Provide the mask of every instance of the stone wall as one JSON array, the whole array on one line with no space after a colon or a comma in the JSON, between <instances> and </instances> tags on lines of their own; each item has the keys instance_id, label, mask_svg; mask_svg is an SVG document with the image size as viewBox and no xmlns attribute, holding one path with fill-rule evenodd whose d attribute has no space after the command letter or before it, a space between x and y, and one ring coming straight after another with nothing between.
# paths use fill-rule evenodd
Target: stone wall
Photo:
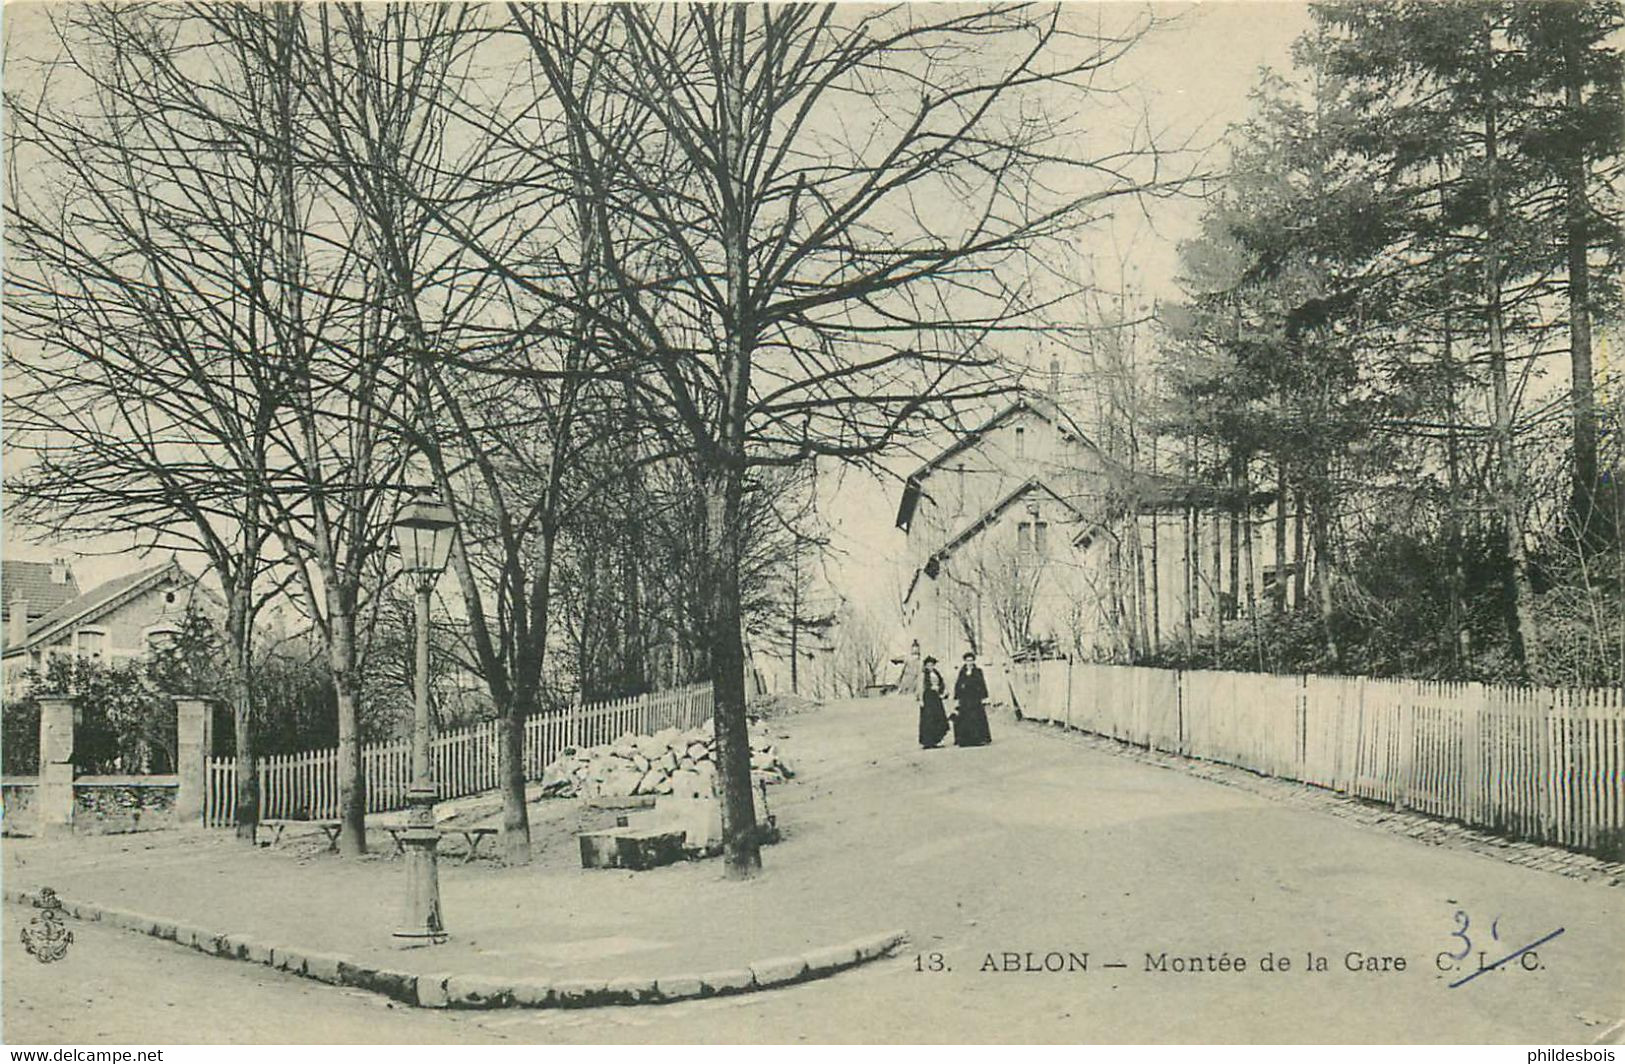
<instances>
[{"instance_id":1,"label":"stone wall","mask_svg":"<svg viewBox=\"0 0 1625 1064\"><path fill-rule=\"evenodd\" d=\"M0 835L33 835L38 833L38 780L32 777L7 779L0 785Z\"/></svg>"},{"instance_id":2,"label":"stone wall","mask_svg":"<svg viewBox=\"0 0 1625 1064\"><path fill-rule=\"evenodd\" d=\"M80 777L74 781L74 831L79 834L112 834L166 828L176 825L175 808L179 781L177 776L98 776Z\"/></svg>"},{"instance_id":3,"label":"stone wall","mask_svg":"<svg viewBox=\"0 0 1625 1064\"><path fill-rule=\"evenodd\" d=\"M6 777L1 783L0 802L5 803L0 828L6 835L61 836L72 834L115 834L183 826L200 826L203 788L213 706L208 700L177 698L177 743L181 756L180 773L173 775L119 775L79 776L73 760L74 734L78 721L73 697L63 694L39 694L39 772L37 777Z\"/></svg>"},{"instance_id":4,"label":"stone wall","mask_svg":"<svg viewBox=\"0 0 1625 1064\"><path fill-rule=\"evenodd\" d=\"M175 810L179 779L171 774L150 776L81 776L73 782L73 829L76 834L113 834L164 829L177 824ZM34 778L7 778L0 785L0 834L7 836L36 836L40 834L38 781Z\"/></svg>"}]
</instances>

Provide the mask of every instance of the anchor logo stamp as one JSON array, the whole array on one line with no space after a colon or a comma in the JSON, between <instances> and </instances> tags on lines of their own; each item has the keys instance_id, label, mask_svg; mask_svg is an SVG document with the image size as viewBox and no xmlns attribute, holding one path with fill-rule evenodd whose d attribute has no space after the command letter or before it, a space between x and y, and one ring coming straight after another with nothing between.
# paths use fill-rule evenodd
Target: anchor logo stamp
<instances>
[{"instance_id":1,"label":"anchor logo stamp","mask_svg":"<svg viewBox=\"0 0 1625 1064\"><path fill-rule=\"evenodd\" d=\"M20 932L20 939L26 950L43 964L63 959L74 939L73 933L64 926L62 905L53 888L44 887L34 904L39 911Z\"/></svg>"}]
</instances>

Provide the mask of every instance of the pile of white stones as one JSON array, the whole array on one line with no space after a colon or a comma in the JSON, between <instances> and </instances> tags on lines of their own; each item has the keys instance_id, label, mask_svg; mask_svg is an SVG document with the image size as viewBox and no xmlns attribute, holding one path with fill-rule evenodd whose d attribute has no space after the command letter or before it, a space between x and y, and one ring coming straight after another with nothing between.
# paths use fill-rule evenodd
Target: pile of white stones
<instances>
[{"instance_id":1,"label":"pile of white stones","mask_svg":"<svg viewBox=\"0 0 1625 1064\"><path fill-rule=\"evenodd\" d=\"M689 730L669 728L648 736L625 735L611 743L587 749L565 749L544 771L542 779L543 794L550 796L623 797L638 795L670 795L689 798L715 796L719 789L712 722L708 720ZM763 722L757 721L750 726L751 765L753 778L757 783L776 784L794 775Z\"/></svg>"}]
</instances>

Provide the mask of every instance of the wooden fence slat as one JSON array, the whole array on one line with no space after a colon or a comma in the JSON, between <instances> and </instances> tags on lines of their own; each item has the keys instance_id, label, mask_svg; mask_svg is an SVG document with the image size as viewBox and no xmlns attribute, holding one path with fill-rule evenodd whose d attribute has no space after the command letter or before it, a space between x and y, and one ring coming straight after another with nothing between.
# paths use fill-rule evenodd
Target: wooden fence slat
<instances>
[{"instance_id":1,"label":"wooden fence slat","mask_svg":"<svg viewBox=\"0 0 1625 1064\"><path fill-rule=\"evenodd\" d=\"M523 762L527 779L537 779L566 746L578 748L606 743L628 734L650 734L668 727L690 728L710 718L712 698L708 683L588 705L574 703L562 713L538 714L525 721ZM331 819L338 818L338 749L331 748L257 758L262 818ZM430 743L431 768L440 798L459 797L495 789L500 783L502 723L493 720L442 734ZM411 779L410 742L393 741L362 746L361 766L367 788L367 811L378 812L404 808ZM211 758L206 761L203 819L206 826L223 827L234 823L234 758Z\"/></svg>"},{"instance_id":2,"label":"wooden fence slat","mask_svg":"<svg viewBox=\"0 0 1625 1064\"><path fill-rule=\"evenodd\" d=\"M1203 670L1165 670L1058 660L1014 665L1009 681L1024 715L1191 757L1228 763L1525 838L1618 857L1625 844L1625 689L1554 689L1310 675L1288 677Z\"/></svg>"}]
</instances>

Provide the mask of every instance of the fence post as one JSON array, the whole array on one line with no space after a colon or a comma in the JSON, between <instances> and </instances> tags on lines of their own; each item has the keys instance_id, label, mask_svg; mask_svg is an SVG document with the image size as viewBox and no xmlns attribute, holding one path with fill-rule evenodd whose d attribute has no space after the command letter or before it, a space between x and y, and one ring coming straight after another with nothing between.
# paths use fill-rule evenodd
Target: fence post
<instances>
[{"instance_id":1,"label":"fence post","mask_svg":"<svg viewBox=\"0 0 1625 1064\"><path fill-rule=\"evenodd\" d=\"M1294 675L1296 706L1296 756L1299 780L1307 782L1309 774L1309 754L1308 749L1310 728L1308 707L1307 676L1303 674Z\"/></svg>"},{"instance_id":2,"label":"fence post","mask_svg":"<svg viewBox=\"0 0 1625 1064\"><path fill-rule=\"evenodd\" d=\"M208 761L213 747L213 702L199 698L177 698L175 702L177 717L177 768L178 784L175 808L176 824L188 827L204 827L205 794L208 780ZM230 806L235 809L235 795Z\"/></svg>"},{"instance_id":3,"label":"fence post","mask_svg":"<svg viewBox=\"0 0 1625 1064\"><path fill-rule=\"evenodd\" d=\"M1187 686L1188 674L1186 670L1179 669L1175 671L1175 687L1176 691L1175 704L1175 731L1177 743L1176 750L1181 756L1190 756L1190 747L1187 731L1187 705L1188 697Z\"/></svg>"},{"instance_id":4,"label":"fence post","mask_svg":"<svg viewBox=\"0 0 1625 1064\"><path fill-rule=\"evenodd\" d=\"M40 710L39 733L39 822L41 836L72 834L74 811L73 783L75 774L73 756L76 713L72 696L65 694L41 694L38 698Z\"/></svg>"},{"instance_id":5,"label":"fence post","mask_svg":"<svg viewBox=\"0 0 1625 1064\"><path fill-rule=\"evenodd\" d=\"M1400 702L1396 716L1397 730L1397 768L1393 803L1396 810L1404 811L1414 807L1413 793L1417 791L1416 780L1415 746L1417 742L1416 703L1420 696L1420 685L1413 681L1392 681L1392 686L1400 692Z\"/></svg>"},{"instance_id":6,"label":"fence post","mask_svg":"<svg viewBox=\"0 0 1625 1064\"><path fill-rule=\"evenodd\" d=\"M1073 653L1068 653L1065 658L1066 662L1065 721L1065 728L1071 731L1072 723L1072 716L1071 712L1072 702L1073 670Z\"/></svg>"},{"instance_id":7,"label":"fence post","mask_svg":"<svg viewBox=\"0 0 1625 1064\"><path fill-rule=\"evenodd\" d=\"M1457 685L1458 703L1461 707L1460 760L1462 780L1462 818L1469 824L1480 824L1484 822L1484 812L1486 807L1482 750L1483 738L1482 718L1484 713L1483 685L1478 682Z\"/></svg>"}]
</instances>

